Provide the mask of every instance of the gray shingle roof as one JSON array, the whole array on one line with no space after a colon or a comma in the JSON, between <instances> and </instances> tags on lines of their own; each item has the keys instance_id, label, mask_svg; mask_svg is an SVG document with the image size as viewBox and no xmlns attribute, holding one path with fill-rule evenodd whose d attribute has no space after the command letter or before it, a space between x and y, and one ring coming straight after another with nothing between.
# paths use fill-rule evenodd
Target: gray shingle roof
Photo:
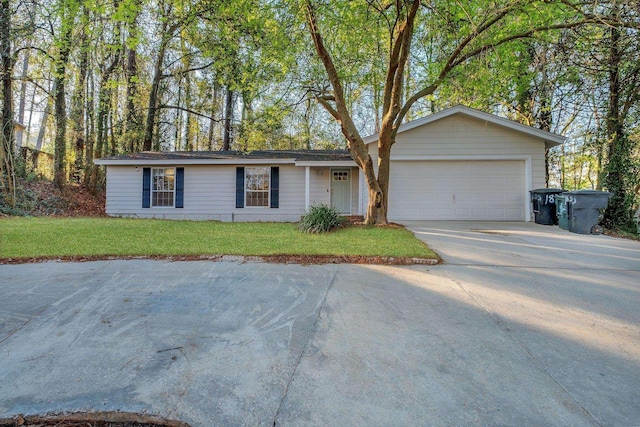
<instances>
[{"instance_id":1,"label":"gray shingle roof","mask_svg":"<svg viewBox=\"0 0 640 427\"><path fill-rule=\"evenodd\" d=\"M250 152L232 151L189 151L167 152L156 152L148 151L132 154L103 158L102 160L136 161L157 160L190 160L199 159L203 160L210 159L214 160L227 159L231 160L240 159L295 159L295 161L351 161L352 157L348 150L258 150Z\"/></svg>"}]
</instances>

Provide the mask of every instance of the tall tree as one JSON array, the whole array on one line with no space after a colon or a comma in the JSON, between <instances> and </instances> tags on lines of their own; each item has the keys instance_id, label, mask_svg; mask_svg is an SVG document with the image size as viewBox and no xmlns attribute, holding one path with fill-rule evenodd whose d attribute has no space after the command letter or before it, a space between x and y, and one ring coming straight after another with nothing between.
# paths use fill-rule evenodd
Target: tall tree
<instances>
[{"instance_id":1,"label":"tall tree","mask_svg":"<svg viewBox=\"0 0 640 427\"><path fill-rule=\"evenodd\" d=\"M27 50L24 55L22 62L22 67L20 87L17 120L19 123L24 124L25 118L25 114L27 94L27 80L29 64L30 52L31 51ZM24 143L24 134L23 130L19 130L16 134L16 151L17 153Z\"/></svg>"},{"instance_id":2,"label":"tall tree","mask_svg":"<svg viewBox=\"0 0 640 427\"><path fill-rule=\"evenodd\" d=\"M124 140L122 144L126 151L131 152L139 151L141 147L142 131L142 119L136 105L138 94L139 77L138 72L138 46L140 42L141 33L138 22L141 11L142 0L133 0L132 7L128 9L126 16L127 27L127 36L125 40L125 53L124 76L126 80L126 97L123 132L123 136Z\"/></svg>"},{"instance_id":3,"label":"tall tree","mask_svg":"<svg viewBox=\"0 0 640 427\"><path fill-rule=\"evenodd\" d=\"M56 51L54 55L54 114L56 126L56 131L54 143L54 183L60 188L66 184L67 180L66 158L67 136L67 114L66 109L67 67L73 45L73 36L80 5L76 0L59 0L56 7L58 17L59 33L55 40Z\"/></svg>"},{"instance_id":4,"label":"tall tree","mask_svg":"<svg viewBox=\"0 0 640 427\"><path fill-rule=\"evenodd\" d=\"M146 122L144 131L143 146L143 151L150 151L154 145L154 133L156 129L159 103L159 95L160 87L165 69L164 66L165 56L170 43L177 31L183 23L182 19L171 18L174 14L172 3L162 1L160 4L161 12L159 34L160 40L158 49L154 63L153 74L147 108Z\"/></svg>"},{"instance_id":5,"label":"tall tree","mask_svg":"<svg viewBox=\"0 0 640 427\"><path fill-rule=\"evenodd\" d=\"M316 4L309 0L305 0L304 6L307 23L317 56L324 67L331 91L317 91L316 98L339 124L355 161L363 171L368 188L369 201L366 214L366 223L387 223L390 155L399 128L416 102L435 93L439 86L455 72L464 73L464 66L476 58L512 41L529 37L542 31L580 25L580 21L575 20L553 2L532 1L476 2L461 2L406 0L391 2L370 1L365 4L333 3L329 6ZM332 27L334 33L348 26L350 33L377 25L385 29L384 45L386 53L385 72L382 94L381 118L377 144L378 164L376 169L353 118L353 111L347 103L344 87L346 71L335 61L336 54L347 50L336 46L327 47L321 25ZM413 73L426 77L418 80L412 94L405 93L407 65L412 54L417 58L416 63L428 64L422 71ZM439 49L429 52L414 49L412 42L419 35L423 41L427 36L436 38ZM359 41L359 37L353 35L350 39L344 38L339 42ZM358 48L353 46L349 54ZM369 16L377 16L376 21Z\"/></svg>"},{"instance_id":6,"label":"tall tree","mask_svg":"<svg viewBox=\"0 0 640 427\"><path fill-rule=\"evenodd\" d=\"M14 146L15 142L14 133L14 122L12 80L14 61L12 49L12 26L11 17L12 15L11 4L9 0L2 0L0 3L0 82L2 94L2 115L0 119L0 182L5 198L11 206L15 206L15 187Z\"/></svg>"},{"instance_id":7,"label":"tall tree","mask_svg":"<svg viewBox=\"0 0 640 427\"><path fill-rule=\"evenodd\" d=\"M615 26L609 29L609 52L606 64L608 79L608 102L606 118L606 164L604 168L605 175L602 186L613 193L603 218L604 225L613 228L623 228L632 230L635 226L633 222L634 190L636 184L637 177L629 174L633 171L632 164L633 142L629 137L629 131L625 125L630 112L640 101L640 57L638 50L637 34ZM615 17L624 16L626 6L614 4L612 13Z\"/></svg>"},{"instance_id":8,"label":"tall tree","mask_svg":"<svg viewBox=\"0 0 640 427\"><path fill-rule=\"evenodd\" d=\"M89 69L89 47L88 34L89 10L83 4L82 9L82 21L80 27L79 44L78 42L79 52L77 76L74 91L71 100L71 112L69 117L72 127L72 144L74 149L75 159L70 175L74 182L81 182L84 168L85 150L85 106L86 80Z\"/></svg>"}]
</instances>

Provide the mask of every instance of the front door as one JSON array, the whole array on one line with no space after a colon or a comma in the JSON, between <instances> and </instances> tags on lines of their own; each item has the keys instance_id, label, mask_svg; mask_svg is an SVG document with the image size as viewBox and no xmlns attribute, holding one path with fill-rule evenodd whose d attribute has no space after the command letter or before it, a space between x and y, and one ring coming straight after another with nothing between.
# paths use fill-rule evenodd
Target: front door
<instances>
[{"instance_id":1,"label":"front door","mask_svg":"<svg viewBox=\"0 0 640 427\"><path fill-rule=\"evenodd\" d=\"M331 206L343 214L351 214L351 192L350 169L331 169Z\"/></svg>"}]
</instances>

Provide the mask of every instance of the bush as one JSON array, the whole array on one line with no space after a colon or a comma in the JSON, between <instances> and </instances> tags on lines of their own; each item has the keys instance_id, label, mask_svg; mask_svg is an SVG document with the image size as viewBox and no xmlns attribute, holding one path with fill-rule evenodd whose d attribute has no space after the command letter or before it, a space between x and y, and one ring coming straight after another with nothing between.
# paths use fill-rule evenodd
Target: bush
<instances>
[{"instance_id":1,"label":"bush","mask_svg":"<svg viewBox=\"0 0 640 427\"><path fill-rule=\"evenodd\" d=\"M339 211L334 208L330 207L325 204L320 204L311 206L308 212L302 219L299 225L299 229L303 232L308 233L320 233L327 232L342 225L344 220Z\"/></svg>"}]
</instances>

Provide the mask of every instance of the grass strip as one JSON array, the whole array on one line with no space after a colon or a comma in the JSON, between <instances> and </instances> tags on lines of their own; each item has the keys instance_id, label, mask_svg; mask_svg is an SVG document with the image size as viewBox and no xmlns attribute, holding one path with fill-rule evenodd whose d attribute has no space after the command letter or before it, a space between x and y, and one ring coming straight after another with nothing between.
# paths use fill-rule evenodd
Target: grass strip
<instances>
[{"instance_id":1,"label":"grass strip","mask_svg":"<svg viewBox=\"0 0 640 427\"><path fill-rule=\"evenodd\" d=\"M27 258L50 257L187 255L207 255L211 254L255 256L278 255L320 255L437 258L436 254L403 227L374 227L352 226L324 234L306 234L297 230L296 224L284 223L227 223L207 221L186 221L115 218L12 218L0 219L0 258Z\"/></svg>"}]
</instances>

